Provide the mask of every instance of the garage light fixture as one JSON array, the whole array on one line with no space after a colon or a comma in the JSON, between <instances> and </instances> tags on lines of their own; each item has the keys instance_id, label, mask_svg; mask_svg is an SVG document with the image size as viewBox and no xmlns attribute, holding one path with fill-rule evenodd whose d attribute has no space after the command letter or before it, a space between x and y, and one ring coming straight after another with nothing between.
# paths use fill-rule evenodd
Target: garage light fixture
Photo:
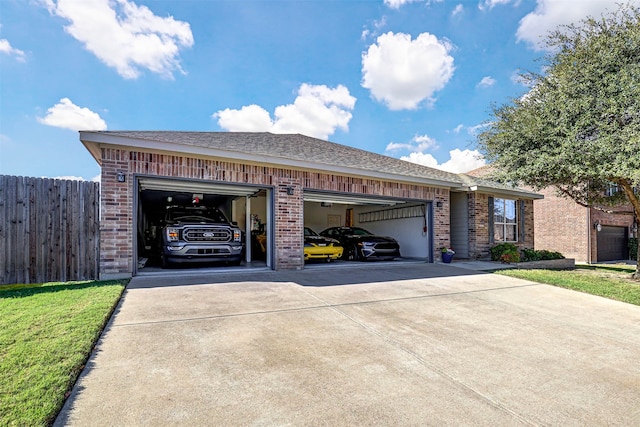
<instances>
[{"instance_id":1,"label":"garage light fixture","mask_svg":"<svg viewBox=\"0 0 640 427\"><path fill-rule=\"evenodd\" d=\"M597 221L595 221L594 225L594 229L599 232L602 230L602 226L599 221L598 219Z\"/></svg>"}]
</instances>

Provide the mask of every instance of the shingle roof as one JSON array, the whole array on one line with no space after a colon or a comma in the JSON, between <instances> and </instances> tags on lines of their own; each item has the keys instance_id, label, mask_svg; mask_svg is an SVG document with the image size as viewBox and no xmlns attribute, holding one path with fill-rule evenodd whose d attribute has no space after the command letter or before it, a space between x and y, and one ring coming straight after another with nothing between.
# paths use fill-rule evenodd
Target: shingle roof
<instances>
[{"instance_id":1,"label":"shingle roof","mask_svg":"<svg viewBox=\"0 0 640 427\"><path fill-rule=\"evenodd\" d=\"M534 199L543 197L539 194L531 191L505 184L500 183L479 177L466 174L459 174L464 188L475 189L481 190L481 192L487 192L492 191L498 194L506 194L517 193L521 197L525 197L527 196Z\"/></svg>"},{"instance_id":2,"label":"shingle roof","mask_svg":"<svg viewBox=\"0 0 640 427\"><path fill-rule=\"evenodd\" d=\"M238 153L258 159L266 164L288 164L291 160L306 164L313 164L316 169L327 170L342 168L362 171L363 175L381 173L420 180L431 180L440 185L444 185L462 191L471 191L470 186L482 187L482 191L508 191L513 193L520 192L524 195L534 195L534 193L503 185L492 181L463 174L456 174L371 152L299 134L275 134L264 132L198 132L176 131L81 131L81 138L84 143L110 143L127 144L120 139L144 141L150 144L183 146L219 152ZM107 138L97 138L95 136L102 136Z\"/></svg>"},{"instance_id":3,"label":"shingle roof","mask_svg":"<svg viewBox=\"0 0 640 427\"><path fill-rule=\"evenodd\" d=\"M366 171L376 171L418 178L440 180L455 185L460 183L460 179L456 174L424 166L379 154L298 134L282 134L239 132L194 132L172 131L101 131L92 133L144 140L215 149L261 156L271 158L290 159L330 166L338 166L359 169Z\"/></svg>"}]
</instances>

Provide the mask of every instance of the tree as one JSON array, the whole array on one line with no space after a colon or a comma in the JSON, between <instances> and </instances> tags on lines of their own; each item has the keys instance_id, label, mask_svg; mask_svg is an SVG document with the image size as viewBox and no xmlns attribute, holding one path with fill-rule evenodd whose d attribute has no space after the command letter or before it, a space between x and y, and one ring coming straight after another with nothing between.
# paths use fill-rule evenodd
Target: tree
<instances>
[{"instance_id":1,"label":"tree","mask_svg":"<svg viewBox=\"0 0 640 427\"><path fill-rule=\"evenodd\" d=\"M560 27L545 38L548 55L542 58L543 73L526 72L522 76L531 88L525 95L504 105L492 107L492 116L485 129L478 137L479 149L493 166L495 180L533 187L536 191L548 187L555 187L562 196L571 198L581 205L602 209L623 203L632 205L636 224L640 223L640 12L638 8L622 5L614 12L604 15L600 19L588 18L579 23ZM605 190L612 184L621 190L613 196L607 196ZM633 278L640 280L640 261Z\"/></svg>"}]
</instances>

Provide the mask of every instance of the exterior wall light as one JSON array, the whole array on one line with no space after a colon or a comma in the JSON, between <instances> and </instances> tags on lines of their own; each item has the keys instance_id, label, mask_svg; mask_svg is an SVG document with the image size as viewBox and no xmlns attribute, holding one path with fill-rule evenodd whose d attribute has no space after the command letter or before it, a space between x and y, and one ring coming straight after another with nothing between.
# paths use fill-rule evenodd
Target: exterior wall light
<instances>
[{"instance_id":1,"label":"exterior wall light","mask_svg":"<svg viewBox=\"0 0 640 427\"><path fill-rule=\"evenodd\" d=\"M443 202L441 201L437 201L436 203L436 207L441 208L443 206Z\"/></svg>"},{"instance_id":2,"label":"exterior wall light","mask_svg":"<svg viewBox=\"0 0 640 427\"><path fill-rule=\"evenodd\" d=\"M126 174L123 172L118 172L117 175L117 182L126 182Z\"/></svg>"},{"instance_id":3,"label":"exterior wall light","mask_svg":"<svg viewBox=\"0 0 640 427\"><path fill-rule=\"evenodd\" d=\"M594 229L599 232L602 230L602 226L599 221L596 221L594 224Z\"/></svg>"},{"instance_id":4,"label":"exterior wall light","mask_svg":"<svg viewBox=\"0 0 640 427\"><path fill-rule=\"evenodd\" d=\"M290 186L288 186L287 188L286 186L286 191L287 195L291 196L292 195L294 194L294 187Z\"/></svg>"}]
</instances>

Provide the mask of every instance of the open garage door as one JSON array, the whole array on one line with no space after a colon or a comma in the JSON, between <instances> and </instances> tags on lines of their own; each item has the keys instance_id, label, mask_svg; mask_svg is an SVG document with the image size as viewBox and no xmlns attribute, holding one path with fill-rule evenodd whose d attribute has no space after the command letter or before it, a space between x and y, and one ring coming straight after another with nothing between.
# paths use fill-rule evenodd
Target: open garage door
<instances>
[{"instance_id":1,"label":"open garage door","mask_svg":"<svg viewBox=\"0 0 640 427\"><path fill-rule=\"evenodd\" d=\"M399 245L401 258L431 261L433 236L431 224L431 203L426 201L386 198L340 193L334 193L311 190L304 190L304 225L322 234L329 234L331 228L348 226L362 228L377 236L392 237ZM380 245L392 254L393 248L384 241ZM349 258L350 248L345 243L345 258Z\"/></svg>"},{"instance_id":2,"label":"open garage door","mask_svg":"<svg viewBox=\"0 0 640 427\"><path fill-rule=\"evenodd\" d=\"M136 252L136 273L153 272L168 267L179 267L182 273L185 268L222 267L233 265L250 266L271 266L271 232L269 219L272 211L271 190L267 188L203 181L136 176L138 190L135 202L136 234L134 245Z\"/></svg>"},{"instance_id":3,"label":"open garage door","mask_svg":"<svg viewBox=\"0 0 640 427\"><path fill-rule=\"evenodd\" d=\"M609 261L624 260L628 259L627 246L627 227L606 226L602 226L601 230L597 232L597 262Z\"/></svg>"}]
</instances>

